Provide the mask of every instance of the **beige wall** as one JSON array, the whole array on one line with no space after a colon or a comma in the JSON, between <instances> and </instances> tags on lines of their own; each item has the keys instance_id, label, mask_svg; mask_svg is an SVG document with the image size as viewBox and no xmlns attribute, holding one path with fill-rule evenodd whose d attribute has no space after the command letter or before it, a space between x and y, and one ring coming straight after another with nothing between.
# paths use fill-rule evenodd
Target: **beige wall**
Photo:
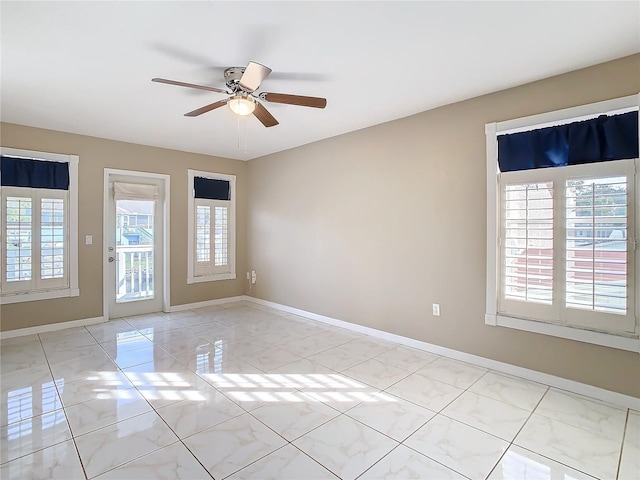
<instances>
[{"instance_id":1,"label":"beige wall","mask_svg":"<svg viewBox=\"0 0 640 480\"><path fill-rule=\"evenodd\" d=\"M103 188L105 168L143 171L171 175L170 236L171 247L170 272L171 306L241 295L246 282L240 273L236 280L209 282L187 285L187 170L192 169L237 175L237 199L236 267L238 272L245 272L246 268L246 172L247 163L239 161L176 151L3 123L0 130L2 146L40 151L79 155L79 238L84 241L85 235L93 235L93 245L87 246L82 240L79 245L79 275L80 297L12 304L0 306L0 329L4 331L61 322L103 316L102 244L103 230Z\"/></svg>"},{"instance_id":2,"label":"beige wall","mask_svg":"<svg viewBox=\"0 0 640 480\"><path fill-rule=\"evenodd\" d=\"M485 124L638 93L640 89L640 54L597 66L447 106L248 162L248 235L249 267L256 270L259 278L251 294L259 298L589 384L640 397L640 361L639 354L484 324L486 257L486 237ZM441 304L442 317L432 317L431 303Z\"/></svg>"}]
</instances>

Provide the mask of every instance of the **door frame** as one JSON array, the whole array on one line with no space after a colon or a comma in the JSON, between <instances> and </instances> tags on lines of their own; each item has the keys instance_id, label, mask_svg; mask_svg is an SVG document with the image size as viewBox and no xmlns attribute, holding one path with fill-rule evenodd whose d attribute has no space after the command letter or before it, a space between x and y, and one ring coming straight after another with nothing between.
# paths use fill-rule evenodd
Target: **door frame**
<instances>
[{"instance_id":1,"label":"door frame","mask_svg":"<svg viewBox=\"0 0 640 480\"><path fill-rule=\"evenodd\" d=\"M129 170L105 168L104 173L103 198L103 233L102 237L103 275L103 316L108 322L110 301L109 294L110 290L108 286L110 281L109 276L108 252L109 242L109 228L110 200L109 179L111 175L124 175L133 177L146 178L151 178L155 180L160 180L163 186L164 194L161 209L163 224L162 240L163 242L162 254L163 264L163 275L161 288L163 297L162 302L162 308L163 312L170 312L170 306L170 186L170 175L164 174Z\"/></svg>"}]
</instances>

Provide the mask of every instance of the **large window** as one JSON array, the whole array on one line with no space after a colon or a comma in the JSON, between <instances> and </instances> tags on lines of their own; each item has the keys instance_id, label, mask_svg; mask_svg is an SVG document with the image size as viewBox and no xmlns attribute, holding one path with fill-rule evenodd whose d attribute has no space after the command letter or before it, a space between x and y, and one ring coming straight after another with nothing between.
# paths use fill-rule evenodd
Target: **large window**
<instances>
[{"instance_id":1,"label":"large window","mask_svg":"<svg viewBox=\"0 0 640 480\"><path fill-rule=\"evenodd\" d=\"M192 283L236 278L235 265L235 176L189 170L188 174L189 182L189 246L188 283Z\"/></svg>"},{"instance_id":2,"label":"large window","mask_svg":"<svg viewBox=\"0 0 640 480\"><path fill-rule=\"evenodd\" d=\"M78 295L77 270L77 174L78 158L74 156L2 148L0 185L1 213L1 266L0 303L10 303Z\"/></svg>"},{"instance_id":3,"label":"large window","mask_svg":"<svg viewBox=\"0 0 640 480\"><path fill-rule=\"evenodd\" d=\"M488 234L487 245L487 324L505 326L631 350L638 350L638 293L636 247L639 212L637 195L637 96L529 118L487 125ZM609 134L619 126L604 125L608 118L620 123L624 119L623 134L630 140L631 148L612 146L619 136ZM607 136L598 140L599 153L590 153L591 136L604 131ZM580 133L587 125L590 130L583 137ZM636 123L629 128L629 117L634 117ZM526 131L532 135L513 135ZM583 151L571 156L578 148Z\"/></svg>"}]
</instances>

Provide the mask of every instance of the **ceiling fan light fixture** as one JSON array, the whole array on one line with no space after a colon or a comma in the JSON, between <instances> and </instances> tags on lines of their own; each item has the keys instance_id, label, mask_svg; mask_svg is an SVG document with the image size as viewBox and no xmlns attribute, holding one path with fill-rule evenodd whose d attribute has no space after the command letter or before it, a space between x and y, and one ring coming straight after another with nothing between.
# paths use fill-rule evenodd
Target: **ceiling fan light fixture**
<instances>
[{"instance_id":1,"label":"ceiling fan light fixture","mask_svg":"<svg viewBox=\"0 0 640 480\"><path fill-rule=\"evenodd\" d=\"M229 107L234 113L238 115L243 116L249 115L253 113L256 107L254 100L246 96L240 95L235 95L229 99L228 103Z\"/></svg>"}]
</instances>

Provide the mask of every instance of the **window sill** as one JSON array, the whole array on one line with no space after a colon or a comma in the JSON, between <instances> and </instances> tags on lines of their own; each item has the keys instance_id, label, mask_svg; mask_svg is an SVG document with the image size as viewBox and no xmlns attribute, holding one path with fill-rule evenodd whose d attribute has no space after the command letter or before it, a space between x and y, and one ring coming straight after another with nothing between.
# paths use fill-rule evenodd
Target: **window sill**
<instances>
[{"instance_id":1,"label":"window sill","mask_svg":"<svg viewBox=\"0 0 640 480\"><path fill-rule=\"evenodd\" d=\"M79 289L62 289L60 290L54 290L39 292L22 293L12 294L6 294L0 297L0 305L17 303L33 301L53 299L57 298L74 297L79 296Z\"/></svg>"},{"instance_id":2,"label":"window sill","mask_svg":"<svg viewBox=\"0 0 640 480\"><path fill-rule=\"evenodd\" d=\"M187 278L187 284L191 284L198 283L215 281L224 280L232 280L236 279L236 273L222 273L224 274L219 274L196 276L192 276Z\"/></svg>"},{"instance_id":3,"label":"window sill","mask_svg":"<svg viewBox=\"0 0 640 480\"><path fill-rule=\"evenodd\" d=\"M604 346L617 349L640 353L640 340L638 337L634 338L564 326L500 315L490 314L485 314L485 324L493 326L499 326L563 338L588 343Z\"/></svg>"}]
</instances>

